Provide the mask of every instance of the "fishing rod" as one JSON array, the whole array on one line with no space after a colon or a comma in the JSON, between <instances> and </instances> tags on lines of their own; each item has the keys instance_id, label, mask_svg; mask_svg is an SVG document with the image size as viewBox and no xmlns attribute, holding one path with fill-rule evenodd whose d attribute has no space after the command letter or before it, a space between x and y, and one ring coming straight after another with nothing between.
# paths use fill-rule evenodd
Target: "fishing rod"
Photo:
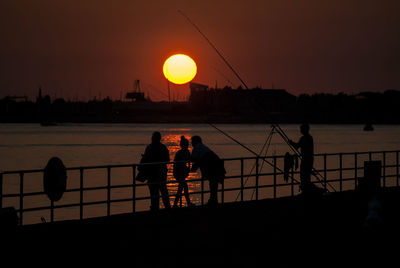
<instances>
[{"instance_id":1,"label":"fishing rod","mask_svg":"<svg viewBox=\"0 0 400 268\"><path fill-rule=\"evenodd\" d=\"M245 82L243 80L239 75L229 63L225 58L219 51L215 46L207 37L192 20L184 13L180 10L177 11L182 15L182 16L186 18L189 23L197 30L208 43L215 51L221 58L225 63L231 70L240 81L245 88L248 89L249 89Z\"/></svg>"}]
</instances>

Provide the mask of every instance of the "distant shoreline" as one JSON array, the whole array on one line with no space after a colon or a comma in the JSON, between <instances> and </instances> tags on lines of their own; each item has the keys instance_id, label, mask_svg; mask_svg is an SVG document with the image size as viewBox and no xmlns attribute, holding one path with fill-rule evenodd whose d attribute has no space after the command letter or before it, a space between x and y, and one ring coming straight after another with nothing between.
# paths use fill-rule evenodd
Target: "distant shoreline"
<instances>
[{"instance_id":1,"label":"distant shoreline","mask_svg":"<svg viewBox=\"0 0 400 268\"><path fill-rule=\"evenodd\" d=\"M335 95L321 94L294 96L283 90L234 90L230 89L210 90L193 90L189 102L153 102L149 101L135 102L113 101L107 98L100 101L95 100L87 102L71 102L60 99L51 100L47 95L43 97L39 94L36 102L26 101L16 101L10 97L0 100L0 123L39 123L50 126L59 123L169 123L173 124L184 123L198 124L203 123L244 124L268 124L272 123L295 124L306 122L314 124L400 124L400 110L397 105L400 101L400 90L388 90L383 93L364 92L357 95L349 95L341 94Z\"/></svg>"}]
</instances>

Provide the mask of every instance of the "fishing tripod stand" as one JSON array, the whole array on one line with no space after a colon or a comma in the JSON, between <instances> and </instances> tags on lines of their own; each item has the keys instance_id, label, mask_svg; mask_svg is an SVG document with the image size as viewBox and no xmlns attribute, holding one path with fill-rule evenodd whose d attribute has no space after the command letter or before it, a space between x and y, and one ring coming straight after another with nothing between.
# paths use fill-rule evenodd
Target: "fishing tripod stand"
<instances>
[{"instance_id":1,"label":"fishing tripod stand","mask_svg":"<svg viewBox=\"0 0 400 268\"><path fill-rule=\"evenodd\" d=\"M266 159L266 155L267 155L269 147L271 143L272 136L274 133L278 133L286 143L299 158L302 159L299 151L290 143L290 139L288 137L282 129L278 124L271 124L271 130L264 144L260 153L259 154L249 148L227 133L222 130L211 123L207 123L212 127L248 151L263 161L263 165L265 163L277 169L278 171L283 173L284 171ZM336 192L335 188L327 182L319 172L313 167L311 174L316 178L318 182L322 184L327 191L327 192L331 192L327 188L328 185L334 192ZM250 174L247 178L245 184L246 184L254 169L256 165L253 165ZM300 182L295 179L293 175L291 175L291 179L295 182L300 184ZM262 154L265 149L264 156ZM252 196L253 198L254 190ZM236 199L237 200L239 194Z\"/></svg>"}]
</instances>

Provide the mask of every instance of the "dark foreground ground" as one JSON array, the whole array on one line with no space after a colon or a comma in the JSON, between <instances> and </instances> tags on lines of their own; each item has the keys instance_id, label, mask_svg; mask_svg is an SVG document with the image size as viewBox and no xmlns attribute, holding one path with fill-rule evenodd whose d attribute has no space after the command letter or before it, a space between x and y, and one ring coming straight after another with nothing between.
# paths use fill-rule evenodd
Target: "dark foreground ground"
<instances>
[{"instance_id":1,"label":"dark foreground ground","mask_svg":"<svg viewBox=\"0 0 400 268\"><path fill-rule=\"evenodd\" d=\"M391 188L382 193L380 198L383 223L373 227L366 227L367 200L355 192L344 192L306 198L302 196L229 204L214 208L202 207L186 208L156 213L144 212L133 215L127 214L101 218L24 226L14 232L3 232L2 241L2 261L14 256L12 260L31 264L57 267L63 265L80 265L123 267L121 266L138 267L208 267L212 265L227 267L369 267L398 267L400 256L400 201L400 189Z\"/></svg>"}]
</instances>

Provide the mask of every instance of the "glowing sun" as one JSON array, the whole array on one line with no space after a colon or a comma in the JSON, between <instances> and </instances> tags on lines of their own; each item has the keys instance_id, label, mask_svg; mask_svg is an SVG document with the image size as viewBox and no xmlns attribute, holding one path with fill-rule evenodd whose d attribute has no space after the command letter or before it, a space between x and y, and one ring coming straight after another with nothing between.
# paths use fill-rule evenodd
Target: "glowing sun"
<instances>
[{"instance_id":1,"label":"glowing sun","mask_svg":"<svg viewBox=\"0 0 400 268\"><path fill-rule=\"evenodd\" d=\"M163 69L164 76L171 82L177 84L184 84L189 82L195 77L197 72L197 68L196 64L193 59L186 55L182 54L176 54L171 56L164 62Z\"/></svg>"}]
</instances>

